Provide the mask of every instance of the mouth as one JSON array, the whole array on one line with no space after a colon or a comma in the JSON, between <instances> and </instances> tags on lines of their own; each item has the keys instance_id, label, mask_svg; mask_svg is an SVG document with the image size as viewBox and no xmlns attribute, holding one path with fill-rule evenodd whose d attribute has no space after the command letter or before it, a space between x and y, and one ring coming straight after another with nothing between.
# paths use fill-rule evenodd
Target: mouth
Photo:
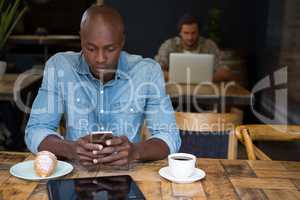
<instances>
[{"instance_id":1,"label":"mouth","mask_svg":"<svg viewBox=\"0 0 300 200\"><path fill-rule=\"evenodd\" d=\"M109 65L98 65L94 66L94 71L101 74L104 73L113 73L116 71L113 69L111 69Z\"/></svg>"},{"instance_id":2,"label":"mouth","mask_svg":"<svg viewBox=\"0 0 300 200\"><path fill-rule=\"evenodd\" d=\"M96 65L98 66L94 66L94 70L99 71L104 71L108 68L106 66L102 65Z\"/></svg>"},{"instance_id":3,"label":"mouth","mask_svg":"<svg viewBox=\"0 0 300 200\"><path fill-rule=\"evenodd\" d=\"M106 65L95 65L95 68L98 69L105 69L106 67Z\"/></svg>"}]
</instances>

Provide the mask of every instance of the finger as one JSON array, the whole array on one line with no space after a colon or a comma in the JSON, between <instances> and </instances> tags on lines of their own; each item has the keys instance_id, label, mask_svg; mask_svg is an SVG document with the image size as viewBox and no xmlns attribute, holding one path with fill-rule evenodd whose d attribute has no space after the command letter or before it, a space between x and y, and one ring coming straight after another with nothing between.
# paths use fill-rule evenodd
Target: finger
<instances>
[{"instance_id":1,"label":"finger","mask_svg":"<svg viewBox=\"0 0 300 200\"><path fill-rule=\"evenodd\" d=\"M93 159L90 157L83 155L79 155L79 161L86 162L86 161L91 162L92 162Z\"/></svg>"},{"instance_id":2,"label":"finger","mask_svg":"<svg viewBox=\"0 0 300 200\"><path fill-rule=\"evenodd\" d=\"M119 137L115 137L112 139L106 140L106 145L110 146L119 145L125 142L128 142L128 138L125 136L121 136Z\"/></svg>"},{"instance_id":3,"label":"finger","mask_svg":"<svg viewBox=\"0 0 300 200\"><path fill-rule=\"evenodd\" d=\"M102 151L99 152L99 154L111 154L115 152L120 152L125 150L129 150L130 148L130 144L128 143L124 143L124 144L116 146L112 146L104 147Z\"/></svg>"},{"instance_id":4,"label":"finger","mask_svg":"<svg viewBox=\"0 0 300 200\"><path fill-rule=\"evenodd\" d=\"M100 151L98 150L93 150L91 153L94 155L91 157L95 158L107 156L105 155L110 153L107 153L108 150L104 150L104 149ZM111 151L110 149L109 151Z\"/></svg>"},{"instance_id":5,"label":"finger","mask_svg":"<svg viewBox=\"0 0 300 200\"><path fill-rule=\"evenodd\" d=\"M112 153L120 151L120 148L119 147L115 147L111 146L109 147L105 147L100 151L92 151L93 154L104 157L105 156L107 156L107 154L112 154Z\"/></svg>"},{"instance_id":6,"label":"finger","mask_svg":"<svg viewBox=\"0 0 300 200\"><path fill-rule=\"evenodd\" d=\"M112 146L108 146L110 147L105 147L101 150L103 151L99 151L99 154L111 154L115 152L117 152L117 148Z\"/></svg>"},{"instance_id":7,"label":"finger","mask_svg":"<svg viewBox=\"0 0 300 200\"><path fill-rule=\"evenodd\" d=\"M84 166L91 166L95 164L93 162L85 161L80 161L79 163Z\"/></svg>"},{"instance_id":8,"label":"finger","mask_svg":"<svg viewBox=\"0 0 300 200\"><path fill-rule=\"evenodd\" d=\"M103 145L99 144L90 143L86 142L84 142L80 143L81 146L87 150L93 151L94 150L99 151L97 150L101 150L103 149Z\"/></svg>"},{"instance_id":9,"label":"finger","mask_svg":"<svg viewBox=\"0 0 300 200\"><path fill-rule=\"evenodd\" d=\"M80 156L91 157L89 158L97 157L97 155L93 154L93 152L89 150L87 150L84 148L80 146L76 149L76 152L79 157Z\"/></svg>"},{"instance_id":10,"label":"finger","mask_svg":"<svg viewBox=\"0 0 300 200\"><path fill-rule=\"evenodd\" d=\"M129 155L128 151L120 151L122 152L118 152L111 154L108 156L101 158L97 159L97 161L95 162L100 163L109 163L122 159L127 158L128 160L128 155Z\"/></svg>"},{"instance_id":11,"label":"finger","mask_svg":"<svg viewBox=\"0 0 300 200\"><path fill-rule=\"evenodd\" d=\"M103 157L105 156L98 153L100 151L92 150L94 151L87 150L84 148L80 146L76 149L77 159L78 160L79 158L77 157L82 156L89 157L91 159L102 157Z\"/></svg>"},{"instance_id":12,"label":"finger","mask_svg":"<svg viewBox=\"0 0 300 200\"><path fill-rule=\"evenodd\" d=\"M129 163L129 162L128 158L122 158L124 159L117 160L113 162L107 164L107 165L112 166L123 166Z\"/></svg>"}]
</instances>

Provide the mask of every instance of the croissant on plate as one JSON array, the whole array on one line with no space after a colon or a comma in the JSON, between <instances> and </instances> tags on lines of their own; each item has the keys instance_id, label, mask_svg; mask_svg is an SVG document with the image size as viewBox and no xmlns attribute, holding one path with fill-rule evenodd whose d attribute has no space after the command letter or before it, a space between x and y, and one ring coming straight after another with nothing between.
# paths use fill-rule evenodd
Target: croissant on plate
<instances>
[{"instance_id":1,"label":"croissant on plate","mask_svg":"<svg viewBox=\"0 0 300 200\"><path fill-rule=\"evenodd\" d=\"M40 151L42 152L38 152L35 159L34 164L35 174L36 172L37 176L43 177L47 177L51 175L55 170L57 164L57 160L56 156L52 153L48 151Z\"/></svg>"}]
</instances>

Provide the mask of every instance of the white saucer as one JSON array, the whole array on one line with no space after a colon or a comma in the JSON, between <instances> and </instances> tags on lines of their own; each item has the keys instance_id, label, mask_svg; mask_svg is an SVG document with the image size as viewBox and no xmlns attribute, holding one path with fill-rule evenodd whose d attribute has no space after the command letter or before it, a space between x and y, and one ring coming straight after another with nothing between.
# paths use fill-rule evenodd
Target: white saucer
<instances>
[{"instance_id":1,"label":"white saucer","mask_svg":"<svg viewBox=\"0 0 300 200\"><path fill-rule=\"evenodd\" d=\"M45 177L40 177L35 174L34 167L34 161L32 160L28 160L30 161L26 161L19 163L16 164L10 168L10 173L14 176L23 179L28 180L32 180L36 181L41 180L51 179L63 176L69 173L73 170L73 166L70 164L66 162L62 161L58 161L57 164L56 168L54 172L51 176Z\"/></svg>"},{"instance_id":2,"label":"white saucer","mask_svg":"<svg viewBox=\"0 0 300 200\"><path fill-rule=\"evenodd\" d=\"M191 183L199 180L204 178L206 175L206 173L202 170L197 168L196 167L194 172L190 177L182 179L174 178L176 177L172 176L169 170L169 167L164 167L159 170L160 177L161 176L166 179L175 183Z\"/></svg>"}]
</instances>

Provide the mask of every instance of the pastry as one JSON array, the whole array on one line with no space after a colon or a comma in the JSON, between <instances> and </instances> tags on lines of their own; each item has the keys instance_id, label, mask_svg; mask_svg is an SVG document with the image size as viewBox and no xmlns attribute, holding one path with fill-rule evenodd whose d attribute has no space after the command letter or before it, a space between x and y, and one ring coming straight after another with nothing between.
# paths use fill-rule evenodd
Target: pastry
<instances>
[{"instance_id":1,"label":"pastry","mask_svg":"<svg viewBox=\"0 0 300 200\"><path fill-rule=\"evenodd\" d=\"M35 174L36 172L37 176L43 177L47 177L51 175L55 170L57 164L57 160L56 156L52 153L48 151L40 151L42 152L38 152L35 159L34 164Z\"/></svg>"}]
</instances>

